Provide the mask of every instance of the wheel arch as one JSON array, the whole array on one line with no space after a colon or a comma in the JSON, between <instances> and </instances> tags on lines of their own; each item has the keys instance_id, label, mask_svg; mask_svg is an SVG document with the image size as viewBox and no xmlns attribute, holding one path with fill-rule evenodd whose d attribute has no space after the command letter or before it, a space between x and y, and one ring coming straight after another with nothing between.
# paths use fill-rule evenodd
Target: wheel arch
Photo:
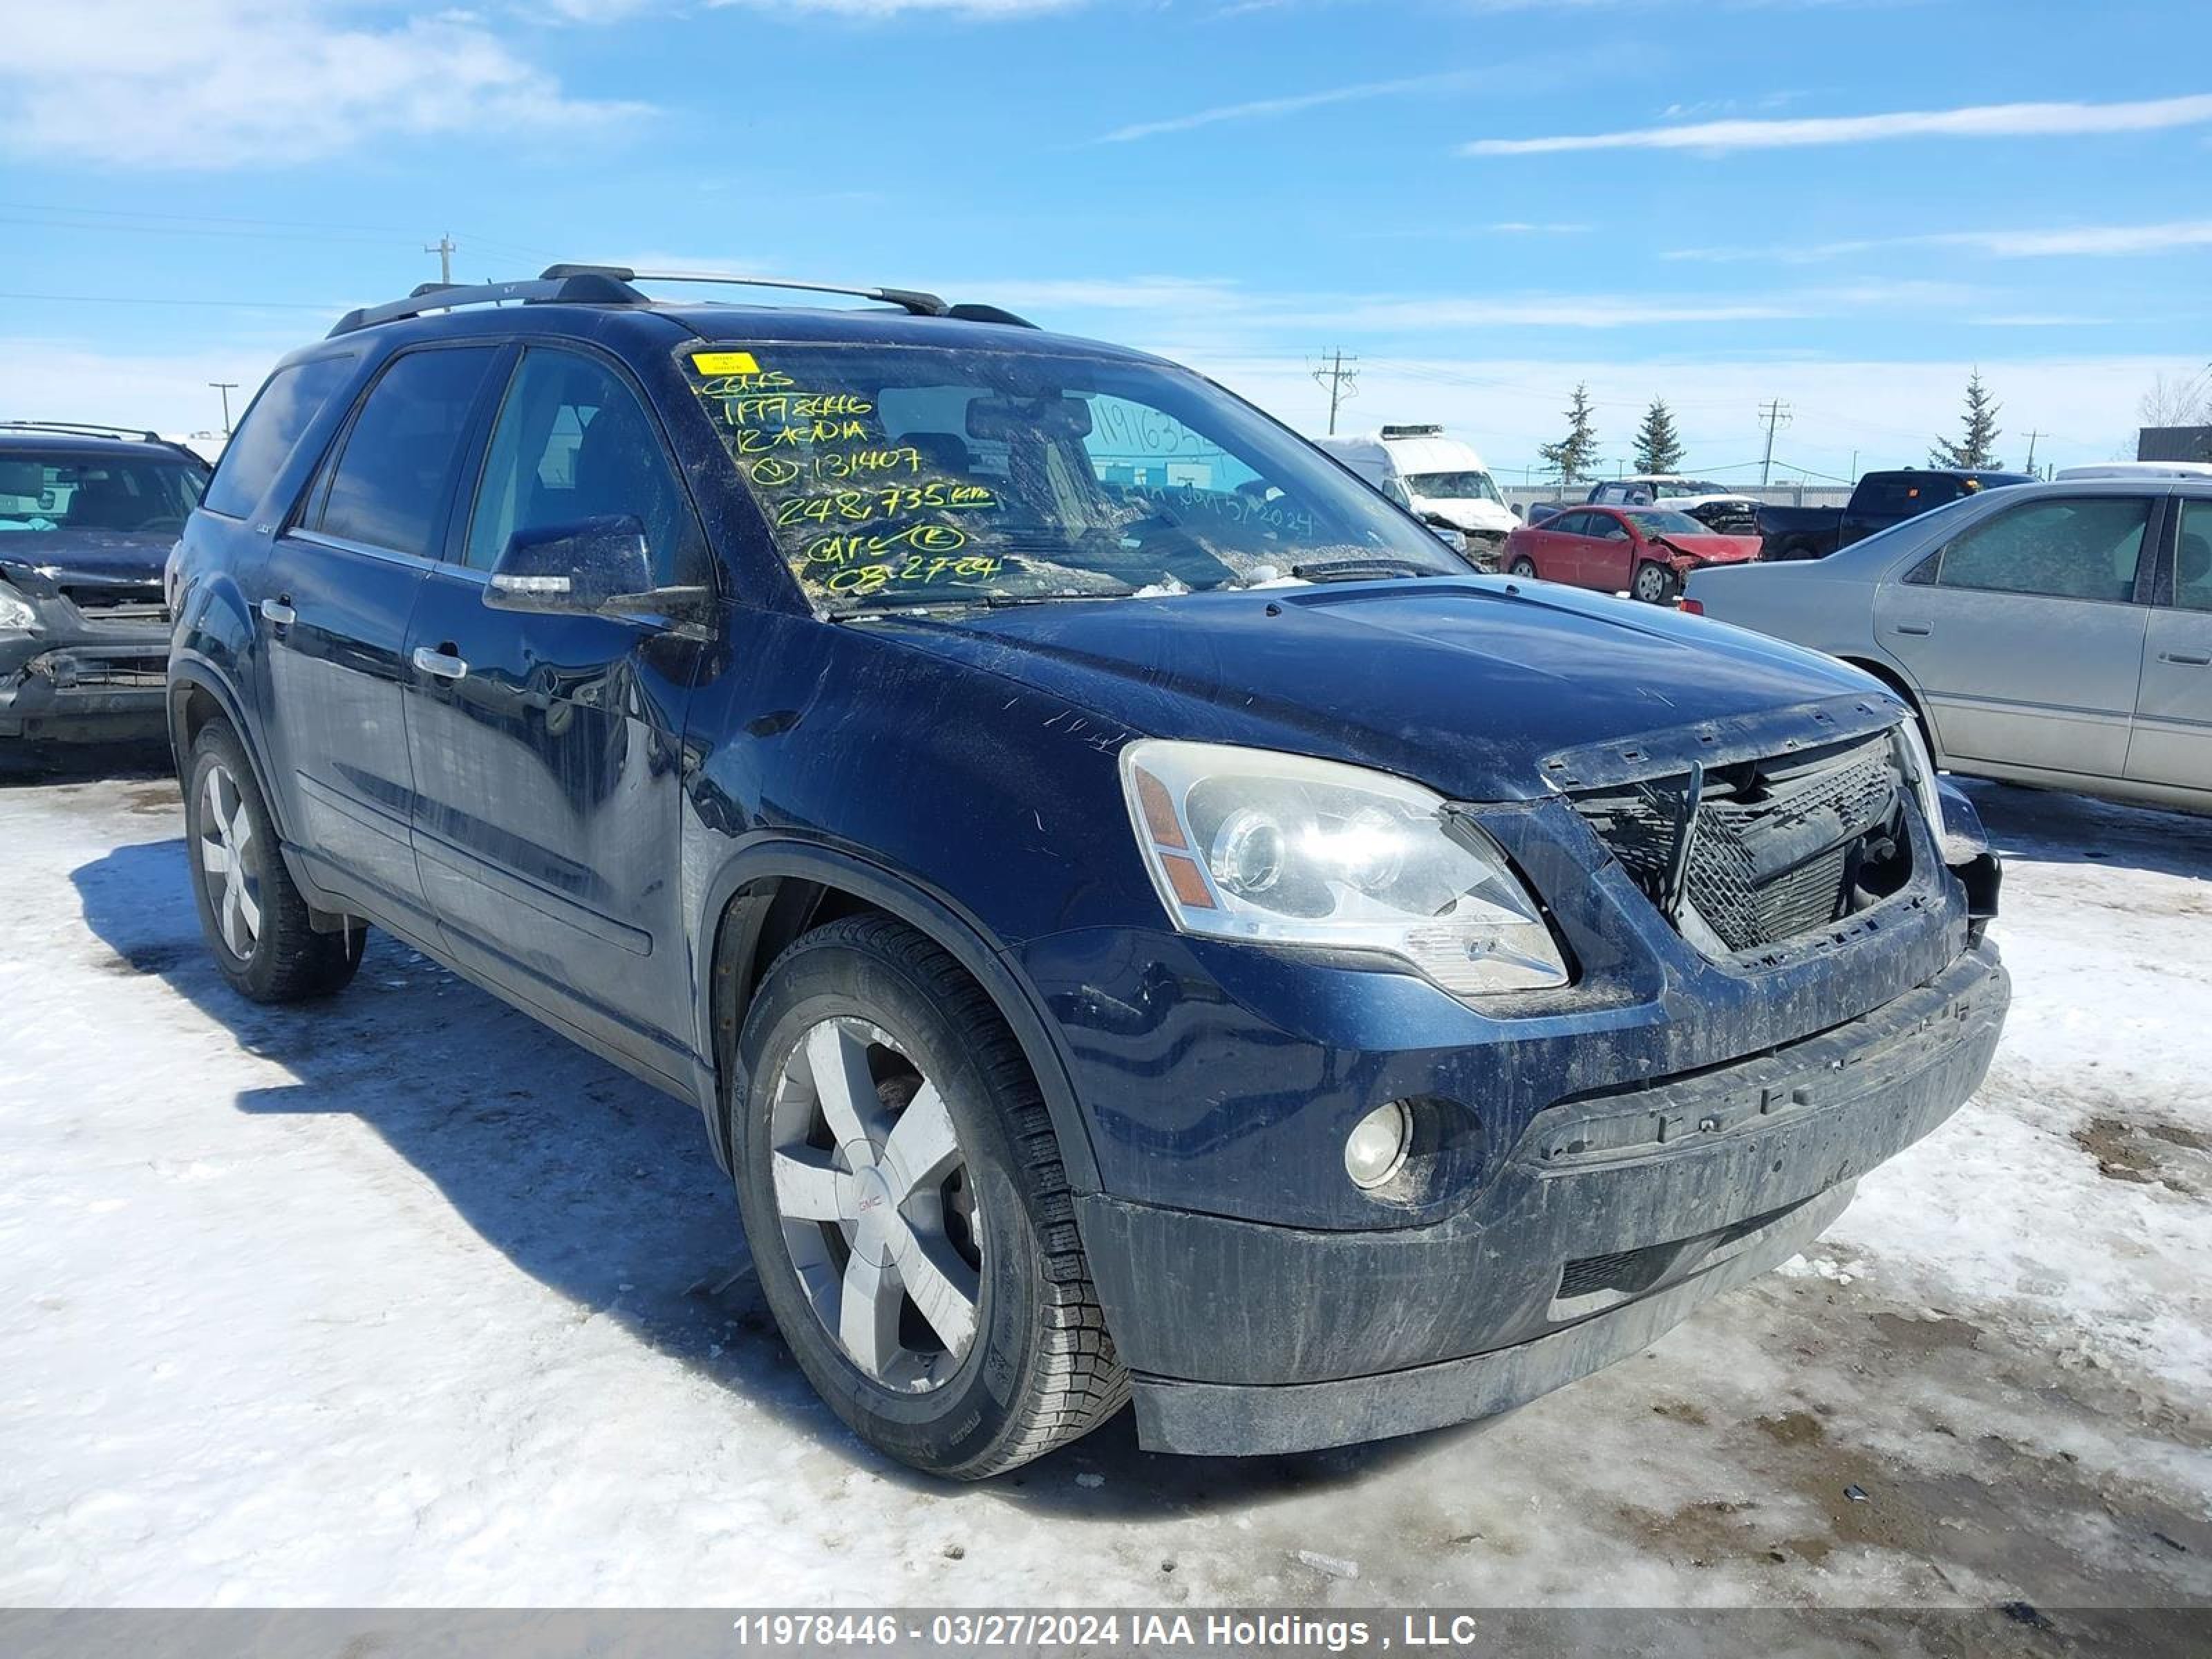
<instances>
[{"instance_id":1,"label":"wheel arch","mask_svg":"<svg viewBox=\"0 0 2212 1659\"><path fill-rule=\"evenodd\" d=\"M166 695L173 761L180 783L184 783L193 744L208 722L220 717L238 736L266 808L282 839L290 838L280 793L270 787L270 770L249 723L242 716L238 699L222 677L198 658L172 661Z\"/></svg>"},{"instance_id":2,"label":"wheel arch","mask_svg":"<svg viewBox=\"0 0 2212 1659\"><path fill-rule=\"evenodd\" d=\"M900 919L945 949L990 997L1030 1066L1049 1113L1070 1185L1078 1194L1097 1191L1098 1177L1088 1125L1035 994L1016 972L983 926L958 906L896 871L847 849L795 839L776 838L751 843L730 859L707 890L699 935L700 966L696 976L700 1051L710 1061L700 1101L715 1157L727 1170L733 1161L725 1103L739 1080L736 1037L757 988L777 954L805 933L841 916L875 910Z\"/></svg>"},{"instance_id":3,"label":"wheel arch","mask_svg":"<svg viewBox=\"0 0 2212 1659\"><path fill-rule=\"evenodd\" d=\"M1939 769L1947 763L1938 733L1923 698L1905 675L1889 665L1868 654L1839 654L1838 660L1870 675L1880 681L1899 697L1914 717Z\"/></svg>"}]
</instances>

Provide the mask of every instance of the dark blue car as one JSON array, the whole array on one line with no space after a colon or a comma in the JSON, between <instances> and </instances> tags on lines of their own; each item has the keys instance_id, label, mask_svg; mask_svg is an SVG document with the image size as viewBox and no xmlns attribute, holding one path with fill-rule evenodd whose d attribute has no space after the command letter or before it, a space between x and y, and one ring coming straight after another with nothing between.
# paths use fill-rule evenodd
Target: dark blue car
<instances>
[{"instance_id":1,"label":"dark blue car","mask_svg":"<svg viewBox=\"0 0 2212 1659\"><path fill-rule=\"evenodd\" d=\"M1145 1444L1188 1452L1273 1452L1400 1434L1499 1410L1641 1348L1706 1298L1786 1259L1837 1216L1861 1175L1937 1125L1977 1087L1998 1037L2008 984L1985 933L1997 872L1964 799L1939 787L1903 707L1878 683L1817 655L1655 608L1471 574L1413 520L1260 411L1173 364L901 290L862 310L654 302L616 269L558 266L535 282L434 291L352 315L270 377L175 552L169 703L202 922L222 970L248 997L289 1001L341 988L376 925L702 1110L771 1310L811 1379L848 1423L894 1457L957 1478L1000 1472L1092 1428L1133 1395Z\"/></svg>"}]
</instances>

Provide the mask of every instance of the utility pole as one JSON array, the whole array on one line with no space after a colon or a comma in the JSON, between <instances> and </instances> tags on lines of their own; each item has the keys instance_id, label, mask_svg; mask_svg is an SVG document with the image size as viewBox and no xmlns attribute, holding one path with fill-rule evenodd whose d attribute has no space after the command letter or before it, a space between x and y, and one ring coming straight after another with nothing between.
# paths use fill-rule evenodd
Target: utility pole
<instances>
[{"instance_id":1,"label":"utility pole","mask_svg":"<svg viewBox=\"0 0 2212 1659\"><path fill-rule=\"evenodd\" d=\"M232 389L236 389L239 384L234 382L209 382L208 386L213 389L218 389L222 398L222 432L227 440L231 434L231 420L228 408L228 392Z\"/></svg>"},{"instance_id":2,"label":"utility pole","mask_svg":"<svg viewBox=\"0 0 2212 1659\"><path fill-rule=\"evenodd\" d=\"M2035 448L2037 441L2042 434L2037 431L2032 431L2027 434L2028 441L2027 457L2024 471L2032 475L2035 473Z\"/></svg>"},{"instance_id":3,"label":"utility pole","mask_svg":"<svg viewBox=\"0 0 2212 1659\"><path fill-rule=\"evenodd\" d=\"M1778 398L1759 408L1760 417L1766 426L1766 440L1762 467L1761 487L1766 487L1770 483L1775 434L1778 427L1788 422L1790 416L1790 405Z\"/></svg>"},{"instance_id":4,"label":"utility pole","mask_svg":"<svg viewBox=\"0 0 2212 1659\"><path fill-rule=\"evenodd\" d=\"M450 287L452 281L451 258L457 249L448 233L444 233L437 243L423 246L424 252L434 252L439 256L441 263L441 283Z\"/></svg>"},{"instance_id":5,"label":"utility pole","mask_svg":"<svg viewBox=\"0 0 2212 1659\"><path fill-rule=\"evenodd\" d=\"M1340 349L1312 369L1313 375L1317 383L1326 386L1329 392L1328 434L1334 435L1340 404L1355 396L1358 374L1356 356L1347 360Z\"/></svg>"}]
</instances>

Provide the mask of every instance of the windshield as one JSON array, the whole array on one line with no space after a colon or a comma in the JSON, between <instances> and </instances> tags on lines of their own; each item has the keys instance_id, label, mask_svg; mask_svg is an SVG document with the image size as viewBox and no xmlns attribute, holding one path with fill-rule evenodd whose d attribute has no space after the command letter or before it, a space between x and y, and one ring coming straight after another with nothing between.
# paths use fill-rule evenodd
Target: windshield
<instances>
[{"instance_id":1,"label":"windshield","mask_svg":"<svg viewBox=\"0 0 2212 1659\"><path fill-rule=\"evenodd\" d=\"M1407 484L1416 496L1437 500L1501 501L1500 493L1488 473L1472 470L1407 475Z\"/></svg>"},{"instance_id":2,"label":"windshield","mask_svg":"<svg viewBox=\"0 0 2212 1659\"><path fill-rule=\"evenodd\" d=\"M1655 496L1659 499L1674 499L1727 493L1723 486L1708 482L1683 480L1662 482L1653 486Z\"/></svg>"},{"instance_id":3,"label":"windshield","mask_svg":"<svg viewBox=\"0 0 2212 1659\"><path fill-rule=\"evenodd\" d=\"M0 532L49 532L59 530L102 530L118 532L176 532L199 501L207 475L185 459L132 455L112 456L63 450L46 452L12 450L0 455Z\"/></svg>"},{"instance_id":4,"label":"windshield","mask_svg":"<svg viewBox=\"0 0 2212 1659\"><path fill-rule=\"evenodd\" d=\"M1705 535L1713 533L1710 527L1682 513L1656 509L1629 509L1630 514L1640 529L1647 535Z\"/></svg>"},{"instance_id":5,"label":"windshield","mask_svg":"<svg viewBox=\"0 0 2212 1659\"><path fill-rule=\"evenodd\" d=\"M835 614L921 604L957 605L1094 596L1170 594L1306 576L1466 574L1466 568L1419 526L1310 446L1194 375L1161 366L1049 353L866 344L747 343L685 350L683 360L735 464L764 511L777 545L809 599Z\"/></svg>"}]
</instances>

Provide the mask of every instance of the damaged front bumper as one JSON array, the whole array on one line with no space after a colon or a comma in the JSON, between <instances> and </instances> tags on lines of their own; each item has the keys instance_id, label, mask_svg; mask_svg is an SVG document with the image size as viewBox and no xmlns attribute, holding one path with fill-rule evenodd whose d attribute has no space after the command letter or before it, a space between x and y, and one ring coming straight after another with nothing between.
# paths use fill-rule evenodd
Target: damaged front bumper
<instances>
[{"instance_id":1,"label":"damaged front bumper","mask_svg":"<svg viewBox=\"0 0 2212 1659\"><path fill-rule=\"evenodd\" d=\"M1729 1065L1562 1101L1534 1116L1470 1208L1431 1225L1349 1233L1279 1226L1092 1195L1078 1200L1082 1234L1108 1323L1133 1376L1139 1439L1153 1449L1211 1454L1274 1453L1363 1441L1440 1426L1510 1407L1643 1348L1704 1301L1788 1259L1843 1210L1857 1177L1940 1125L1979 1085L1996 1047L2010 990L1993 945L1982 942L1923 986L1850 1023Z\"/></svg>"},{"instance_id":2,"label":"damaged front bumper","mask_svg":"<svg viewBox=\"0 0 2212 1659\"><path fill-rule=\"evenodd\" d=\"M0 738L74 742L123 741L160 737L166 730L165 683L169 639L167 623L157 604L118 605L112 616L86 612L58 593L42 594L17 585L14 590L31 606L36 624L32 629L0 633Z\"/></svg>"}]
</instances>

